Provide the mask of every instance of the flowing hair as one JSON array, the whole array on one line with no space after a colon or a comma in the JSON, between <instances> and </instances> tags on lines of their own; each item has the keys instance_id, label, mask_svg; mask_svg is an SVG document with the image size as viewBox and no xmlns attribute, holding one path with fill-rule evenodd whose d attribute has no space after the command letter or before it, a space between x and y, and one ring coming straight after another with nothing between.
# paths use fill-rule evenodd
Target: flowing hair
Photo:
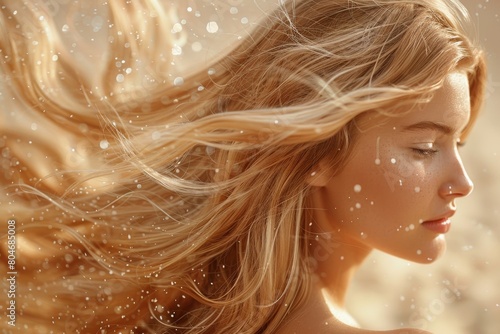
<instances>
[{"instance_id":1,"label":"flowing hair","mask_svg":"<svg viewBox=\"0 0 500 334\"><path fill-rule=\"evenodd\" d=\"M181 80L172 80L169 70L172 42L167 37L174 15L155 0L108 0L109 20L107 63L85 70L64 41L64 32L51 19L50 10L36 1L3 0L0 12L0 53L5 92L29 118L39 120L22 134L13 126L1 125L3 153L1 216L16 221L17 316L15 329L2 321L1 329L35 333L272 333L305 298L315 259L307 250L315 237L311 235L307 180L320 160L331 159L331 169L338 170L344 165L357 134L356 119L370 111L397 116L430 99L449 72L462 71L469 77L472 115L464 136L468 134L481 106L486 71L481 51L466 37L463 26L468 16L462 5L452 0L300 0L283 3L222 59ZM7 233L1 230L1 259L8 258Z\"/></svg>"}]
</instances>

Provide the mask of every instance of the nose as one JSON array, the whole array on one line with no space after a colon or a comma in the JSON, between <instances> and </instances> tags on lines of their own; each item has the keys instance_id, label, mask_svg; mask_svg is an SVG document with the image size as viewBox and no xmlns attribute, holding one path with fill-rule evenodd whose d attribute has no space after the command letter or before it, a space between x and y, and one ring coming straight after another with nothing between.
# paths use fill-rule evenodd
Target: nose
<instances>
[{"instance_id":1,"label":"nose","mask_svg":"<svg viewBox=\"0 0 500 334\"><path fill-rule=\"evenodd\" d=\"M455 152L455 156L452 163L451 161L446 169L447 178L446 179L447 181L443 183L440 189L440 195L444 198L449 198L464 197L470 194L474 187L473 183L466 171L465 167L461 158L457 151Z\"/></svg>"}]
</instances>

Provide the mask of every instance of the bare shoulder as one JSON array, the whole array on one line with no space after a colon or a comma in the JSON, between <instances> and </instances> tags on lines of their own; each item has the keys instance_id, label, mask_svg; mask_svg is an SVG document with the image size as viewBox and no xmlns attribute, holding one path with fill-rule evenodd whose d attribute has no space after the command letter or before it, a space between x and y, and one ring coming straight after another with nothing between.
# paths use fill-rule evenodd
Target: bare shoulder
<instances>
[{"instance_id":1,"label":"bare shoulder","mask_svg":"<svg viewBox=\"0 0 500 334\"><path fill-rule=\"evenodd\" d=\"M363 329L347 325L335 319L330 319L330 321L325 321L313 323L309 321L299 322L294 321L288 324L275 333L278 334L432 334L432 333L424 330L412 328L403 328L399 329L378 331Z\"/></svg>"},{"instance_id":2,"label":"bare shoulder","mask_svg":"<svg viewBox=\"0 0 500 334\"><path fill-rule=\"evenodd\" d=\"M372 332L375 333L379 333L398 334L432 334L431 332L425 331L421 329L413 328L402 328L400 329L396 329L391 331L383 332Z\"/></svg>"},{"instance_id":3,"label":"bare shoulder","mask_svg":"<svg viewBox=\"0 0 500 334\"><path fill-rule=\"evenodd\" d=\"M372 333L378 333L397 334L433 334L431 332L419 329L411 328L403 328L405 329L400 329L388 331L378 332L369 332Z\"/></svg>"}]
</instances>

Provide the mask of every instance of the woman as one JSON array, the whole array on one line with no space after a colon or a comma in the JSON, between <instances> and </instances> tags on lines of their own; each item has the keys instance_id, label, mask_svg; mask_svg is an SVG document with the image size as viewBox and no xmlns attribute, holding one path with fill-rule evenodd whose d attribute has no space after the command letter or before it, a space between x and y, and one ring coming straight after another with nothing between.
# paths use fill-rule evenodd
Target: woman
<instances>
[{"instance_id":1,"label":"woman","mask_svg":"<svg viewBox=\"0 0 500 334\"><path fill-rule=\"evenodd\" d=\"M5 194L2 198L2 215L12 217L16 227L16 325L2 323L5 329L36 332L233 333L367 333L344 310L344 297L354 271L374 248L415 262L430 263L443 253L456 198L465 196L473 189L457 150L470 131L479 111L484 89L485 69L481 51L474 47L461 29L466 11L457 1L434 0L380 1L314 0L292 1L281 5L244 41L219 62L186 78L171 79L162 34L171 25L159 3L144 0L131 3L124 1L109 1L108 61L97 80L76 63L45 7L8 1L2 10L2 71L8 79L5 99L19 104L16 114L4 115L3 129ZM396 329L390 333L420 333L419 329Z\"/></svg>"}]
</instances>

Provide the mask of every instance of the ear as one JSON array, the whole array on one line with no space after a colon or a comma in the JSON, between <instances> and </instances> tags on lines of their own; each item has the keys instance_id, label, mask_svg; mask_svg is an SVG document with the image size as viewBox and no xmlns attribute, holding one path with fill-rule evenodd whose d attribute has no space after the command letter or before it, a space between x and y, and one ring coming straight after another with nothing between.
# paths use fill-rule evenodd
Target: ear
<instances>
[{"instance_id":1,"label":"ear","mask_svg":"<svg viewBox=\"0 0 500 334\"><path fill-rule=\"evenodd\" d=\"M324 187L330 180L332 176L331 173L331 168L329 168L329 164L327 163L327 159L323 159L316 165L312 168L309 175L307 176L306 181L307 184L314 187Z\"/></svg>"}]
</instances>

